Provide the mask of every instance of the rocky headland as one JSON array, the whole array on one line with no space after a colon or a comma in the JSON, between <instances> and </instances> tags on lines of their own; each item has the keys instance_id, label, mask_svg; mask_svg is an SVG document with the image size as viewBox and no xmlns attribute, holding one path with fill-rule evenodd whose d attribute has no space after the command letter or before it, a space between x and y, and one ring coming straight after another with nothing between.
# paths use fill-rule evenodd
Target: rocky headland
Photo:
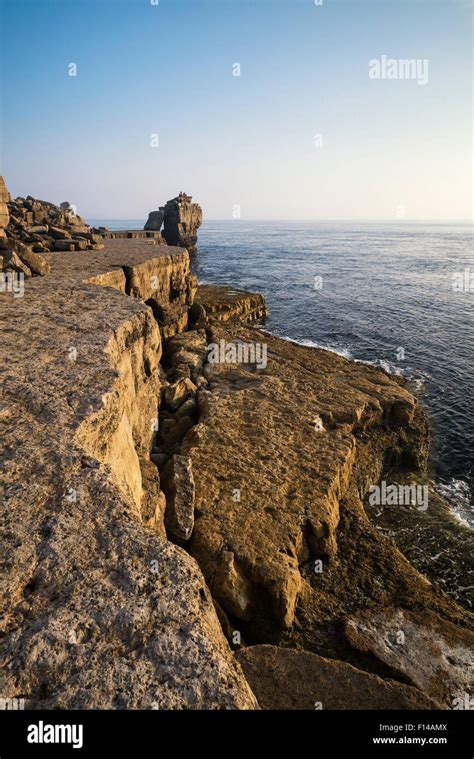
<instances>
[{"instance_id":1,"label":"rocky headland","mask_svg":"<svg viewBox=\"0 0 474 759\"><path fill-rule=\"evenodd\" d=\"M189 251L154 238L104 237L100 250L28 251L39 258L20 298L3 286L1 419L3 528L2 615L2 695L25 698L26 708L205 709L448 709L470 697L473 641L472 616L414 568L396 546L372 525L363 503L369 487L387 475L423 476L430 445L426 416L402 379L328 352L292 344L261 330L267 307L261 295L223 287L199 286L190 269Z\"/></svg>"}]
</instances>

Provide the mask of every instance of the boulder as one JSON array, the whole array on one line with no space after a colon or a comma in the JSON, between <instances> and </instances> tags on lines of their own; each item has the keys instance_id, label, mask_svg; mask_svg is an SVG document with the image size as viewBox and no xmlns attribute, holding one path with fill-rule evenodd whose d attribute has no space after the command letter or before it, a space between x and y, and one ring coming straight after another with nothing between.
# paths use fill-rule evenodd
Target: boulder
<instances>
[{"instance_id":1,"label":"boulder","mask_svg":"<svg viewBox=\"0 0 474 759\"><path fill-rule=\"evenodd\" d=\"M67 231L61 228L50 225L49 228L49 233L53 238L61 240L67 239L71 238L71 234Z\"/></svg>"},{"instance_id":2,"label":"boulder","mask_svg":"<svg viewBox=\"0 0 474 759\"><path fill-rule=\"evenodd\" d=\"M427 610L414 612L392 607L362 611L346 619L345 634L349 644L364 654L368 653L397 673L402 678L422 690L432 698L450 708L454 707L472 694L474 637L473 633L454 624Z\"/></svg>"},{"instance_id":3,"label":"boulder","mask_svg":"<svg viewBox=\"0 0 474 759\"><path fill-rule=\"evenodd\" d=\"M167 374L175 379L179 377L189 377L195 384L202 372L207 356L207 338L204 330L195 329L170 338L167 344L167 351L168 363Z\"/></svg>"},{"instance_id":4,"label":"boulder","mask_svg":"<svg viewBox=\"0 0 474 759\"><path fill-rule=\"evenodd\" d=\"M190 316L190 322L202 323L206 321L206 317L212 317L220 321L237 320L244 323L262 322L270 314L263 294L243 291L227 285L199 285Z\"/></svg>"},{"instance_id":5,"label":"boulder","mask_svg":"<svg viewBox=\"0 0 474 759\"><path fill-rule=\"evenodd\" d=\"M162 429L161 434L163 452L170 454L177 452L182 441L188 431L193 427L194 423L192 419L186 415L182 415L177 421L171 420L165 420L162 425L170 424L167 433L163 427Z\"/></svg>"},{"instance_id":6,"label":"boulder","mask_svg":"<svg viewBox=\"0 0 474 759\"><path fill-rule=\"evenodd\" d=\"M438 709L439 705L415 688L391 679L384 679L356 668L345 662L328 659L306 651L299 651L268 645L258 645L242 648L234 653L242 668L245 676L258 700L261 709L292 710L409 710Z\"/></svg>"},{"instance_id":7,"label":"boulder","mask_svg":"<svg viewBox=\"0 0 474 759\"><path fill-rule=\"evenodd\" d=\"M190 396L195 396L197 388L189 378L183 378L164 388L163 395L163 401L166 407L173 411L177 410L180 405Z\"/></svg>"},{"instance_id":8,"label":"boulder","mask_svg":"<svg viewBox=\"0 0 474 759\"><path fill-rule=\"evenodd\" d=\"M175 417L178 420L183 417L191 417L195 414L197 409L196 400L193 398L188 398L178 409L176 412Z\"/></svg>"},{"instance_id":9,"label":"boulder","mask_svg":"<svg viewBox=\"0 0 474 759\"><path fill-rule=\"evenodd\" d=\"M50 269L50 265L45 258L37 253L32 251L31 248L16 240L5 238L0 239L0 249L3 259L3 267L7 270L15 270L23 273L27 276L36 275L43 276L49 273Z\"/></svg>"},{"instance_id":10,"label":"boulder","mask_svg":"<svg viewBox=\"0 0 474 759\"><path fill-rule=\"evenodd\" d=\"M31 277L32 273L28 266L25 264L14 250L10 249L11 250L2 250L2 268L4 271L15 272L22 274L27 277Z\"/></svg>"},{"instance_id":11,"label":"boulder","mask_svg":"<svg viewBox=\"0 0 474 759\"><path fill-rule=\"evenodd\" d=\"M163 223L164 215L164 209L160 208L159 210L150 212L147 222L145 223L144 230L160 231Z\"/></svg>"},{"instance_id":12,"label":"boulder","mask_svg":"<svg viewBox=\"0 0 474 759\"><path fill-rule=\"evenodd\" d=\"M167 463L161 475L161 486L166 496L165 526L168 536L180 544L187 542L191 536L194 525L194 508L195 488L191 461L189 456L183 456L175 454Z\"/></svg>"},{"instance_id":13,"label":"boulder","mask_svg":"<svg viewBox=\"0 0 474 759\"><path fill-rule=\"evenodd\" d=\"M91 244L87 241L88 240L75 238L74 241L74 248L76 251L85 250L89 248Z\"/></svg>"},{"instance_id":14,"label":"boulder","mask_svg":"<svg viewBox=\"0 0 474 759\"><path fill-rule=\"evenodd\" d=\"M166 539L166 535L164 523L164 518L166 507L166 501L164 493L160 490L160 479L155 464L148 460L144 459L140 459L140 469L141 473L143 494L140 509L139 517L144 524L158 534L161 538Z\"/></svg>"},{"instance_id":15,"label":"boulder","mask_svg":"<svg viewBox=\"0 0 474 759\"><path fill-rule=\"evenodd\" d=\"M15 247L24 264L27 265L34 275L43 276L47 275L50 270L50 265L43 256L31 250L26 246L20 243L16 243Z\"/></svg>"},{"instance_id":16,"label":"boulder","mask_svg":"<svg viewBox=\"0 0 474 759\"><path fill-rule=\"evenodd\" d=\"M54 250L61 251L75 251L75 243L71 240L65 239L55 240L54 246Z\"/></svg>"}]
</instances>

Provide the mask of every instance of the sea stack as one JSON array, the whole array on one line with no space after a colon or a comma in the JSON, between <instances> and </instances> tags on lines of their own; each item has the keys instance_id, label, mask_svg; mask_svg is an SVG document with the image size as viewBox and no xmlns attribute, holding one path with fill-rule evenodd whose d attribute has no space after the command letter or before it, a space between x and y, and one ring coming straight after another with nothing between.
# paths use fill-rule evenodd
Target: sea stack
<instances>
[{"instance_id":1,"label":"sea stack","mask_svg":"<svg viewBox=\"0 0 474 759\"><path fill-rule=\"evenodd\" d=\"M170 200L156 211L150 212L149 217L144 227L147 231L159 231L164 223L163 235L168 245L183 247L187 249L190 255L196 253L197 231L202 223L202 208L196 203L192 203L192 197L181 191L178 196Z\"/></svg>"}]
</instances>

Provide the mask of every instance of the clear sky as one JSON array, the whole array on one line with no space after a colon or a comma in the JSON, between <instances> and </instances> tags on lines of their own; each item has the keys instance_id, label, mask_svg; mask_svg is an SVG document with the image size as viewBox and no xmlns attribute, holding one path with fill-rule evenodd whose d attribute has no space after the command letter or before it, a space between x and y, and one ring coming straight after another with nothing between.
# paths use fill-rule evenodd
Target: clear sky
<instances>
[{"instance_id":1,"label":"clear sky","mask_svg":"<svg viewBox=\"0 0 474 759\"><path fill-rule=\"evenodd\" d=\"M472 215L472 2L468 0L323 0L320 6L312 0L9 0L7 0L1 0L1 171L13 196L28 194L55 202L69 200L87 218L141 218L183 189L200 202L208 219L232 219L238 205L243 219L396 219L467 219ZM369 78L369 61L382 58L428 60L428 83L421 84L415 79ZM77 68L77 76L70 76L72 62Z\"/></svg>"}]
</instances>

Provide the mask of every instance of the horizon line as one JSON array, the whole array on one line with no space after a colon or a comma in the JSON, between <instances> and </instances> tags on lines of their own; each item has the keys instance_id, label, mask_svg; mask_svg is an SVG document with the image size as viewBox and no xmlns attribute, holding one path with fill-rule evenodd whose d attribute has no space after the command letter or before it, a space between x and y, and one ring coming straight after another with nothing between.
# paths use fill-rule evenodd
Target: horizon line
<instances>
[{"instance_id":1,"label":"horizon line","mask_svg":"<svg viewBox=\"0 0 474 759\"><path fill-rule=\"evenodd\" d=\"M250 218L230 219L226 217L220 218L206 218L202 222L222 222L224 221L233 223L252 222L291 222L295 223L302 222L368 222L372 223L379 222L418 223L422 222L439 223L465 223L474 224L474 217L468 218L415 218L409 219L385 218L301 218L297 219L279 218ZM114 221L140 221L143 219L146 223L146 217L93 217L85 214L80 214L85 218L91 221L99 221L103 220Z\"/></svg>"}]
</instances>

